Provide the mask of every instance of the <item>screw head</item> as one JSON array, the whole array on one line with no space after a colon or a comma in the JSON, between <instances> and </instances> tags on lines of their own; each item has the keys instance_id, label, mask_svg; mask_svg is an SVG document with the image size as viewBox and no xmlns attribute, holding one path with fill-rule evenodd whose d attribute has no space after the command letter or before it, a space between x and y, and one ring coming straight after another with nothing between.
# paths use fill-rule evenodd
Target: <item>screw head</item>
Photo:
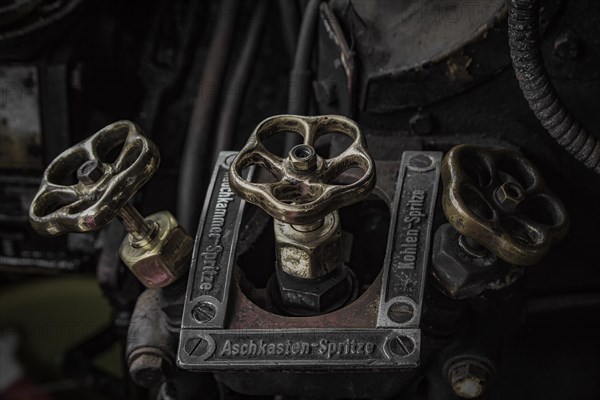
<instances>
[{"instance_id":1,"label":"screw head","mask_svg":"<svg viewBox=\"0 0 600 400\"><path fill-rule=\"evenodd\" d=\"M413 318L414 313L414 309L411 303L400 301L391 305L388 310L388 317L393 321L397 323L405 323L409 321Z\"/></svg>"},{"instance_id":2,"label":"screw head","mask_svg":"<svg viewBox=\"0 0 600 400\"><path fill-rule=\"evenodd\" d=\"M77 177L79 181L86 185L90 185L96 183L104 174L103 170L101 166L97 160L88 160L79 167L77 171Z\"/></svg>"},{"instance_id":3,"label":"screw head","mask_svg":"<svg viewBox=\"0 0 600 400\"><path fill-rule=\"evenodd\" d=\"M408 168L413 171L422 172L427 172L435 167L435 160L431 156L423 154L417 154L409 159L408 164Z\"/></svg>"},{"instance_id":4,"label":"screw head","mask_svg":"<svg viewBox=\"0 0 600 400\"><path fill-rule=\"evenodd\" d=\"M201 323L205 323L210 321L214 318L216 314L216 310L214 306L207 302L202 302L193 307L191 312L193 317L197 322Z\"/></svg>"},{"instance_id":5,"label":"screw head","mask_svg":"<svg viewBox=\"0 0 600 400\"><path fill-rule=\"evenodd\" d=\"M204 355L208 349L208 342L201 338L189 338L186 342L183 348L185 352L188 356L196 356L196 357Z\"/></svg>"},{"instance_id":6,"label":"screw head","mask_svg":"<svg viewBox=\"0 0 600 400\"><path fill-rule=\"evenodd\" d=\"M408 356L414 352L415 348L415 343L411 337L405 336L400 335L390 340L389 345L388 345L391 352L397 356L404 357Z\"/></svg>"}]
</instances>

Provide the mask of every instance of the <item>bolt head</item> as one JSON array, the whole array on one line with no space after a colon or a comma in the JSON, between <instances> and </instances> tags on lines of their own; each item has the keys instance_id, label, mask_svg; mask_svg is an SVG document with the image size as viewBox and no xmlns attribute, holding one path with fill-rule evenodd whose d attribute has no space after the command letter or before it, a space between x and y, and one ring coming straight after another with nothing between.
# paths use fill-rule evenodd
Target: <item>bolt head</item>
<instances>
[{"instance_id":1,"label":"bolt head","mask_svg":"<svg viewBox=\"0 0 600 400\"><path fill-rule=\"evenodd\" d=\"M488 368L481 363L475 360L463 360L455 363L451 366L448 374L448 378L455 394L462 398L470 399L477 398L482 395L490 378L491 372Z\"/></svg>"},{"instance_id":2,"label":"bolt head","mask_svg":"<svg viewBox=\"0 0 600 400\"><path fill-rule=\"evenodd\" d=\"M289 156L289 160L292 167L295 171L302 172L309 172L314 170L317 166L317 155L313 147L303 144L301 144L294 147L290 150Z\"/></svg>"},{"instance_id":3,"label":"bolt head","mask_svg":"<svg viewBox=\"0 0 600 400\"><path fill-rule=\"evenodd\" d=\"M216 314L216 310L213 305L207 302L202 302L193 307L192 312L192 317L200 323L205 323L210 321L214 318Z\"/></svg>"},{"instance_id":4,"label":"bolt head","mask_svg":"<svg viewBox=\"0 0 600 400\"><path fill-rule=\"evenodd\" d=\"M408 356L414 352L415 348L415 344L414 340L407 336L400 335L394 338L389 342L388 346L391 352L397 356L404 357Z\"/></svg>"},{"instance_id":5,"label":"bolt head","mask_svg":"<svg viewBox=\"0 0 600 400\"><path fill-rule=\"evenodd\" d=\"M413 305L407 302L400 301L391 305L388 310L388 317L393 321L397 323L406 323L412 319L414 315L414 309Z\"/></svg>"},{"instance_id":6,"label":"bolt head","mask_svg":"<svg viewBox=\"0 0 600 400\"><path fill-rule=\"evenodd\" d=\"M79 181L86 185L91 185L95 183L103 176L104 172L100 164L97 160L88 160L79 167L77 171L77 177Z\"/></svg>"},{"instance_id":7,"label":"bolt head","mask_svg":"<svg viewBox=\"0 0 600 400\"><path fill-rule=\"evenodd\" d=\"M504 209L510 211L515 210L524 199L525 197L524 191L522 187L518 184L514 182L506 182L496 189L495 194L496 199L499 205Z\"/></svg>"}]
</instances>

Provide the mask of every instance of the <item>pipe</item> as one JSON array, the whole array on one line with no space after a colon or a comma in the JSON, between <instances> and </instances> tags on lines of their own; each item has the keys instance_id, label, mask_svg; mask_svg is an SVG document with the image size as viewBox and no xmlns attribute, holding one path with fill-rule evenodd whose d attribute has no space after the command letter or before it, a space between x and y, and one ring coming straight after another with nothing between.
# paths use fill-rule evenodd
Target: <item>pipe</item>
<instances>
[{"instance_id":1,"label":"pipe","mask_svg":"<svg viewBox=\"0 0 600 400\"><path fill-rule=\"evenodd\" d=\"M235 133L235 129L246 92L249 85L252 70L260 44L268 10L268 5L267 0L259 0L256 4L250 26L249 26L242 52L236 63L236 67L230 84L228 88L226 97L220 113L215 140L212 153L213 157L213 163L215 162L219 152L231 148Z\"/></svg>"},{"instance_id":2,"label":"pipe","mask_svg":"<svg viewBox=\"0 0 600 400\"><path fill-rule=\"evenodd\" d=\"M282 32L286 48L291 59L293 60L295 53L298 40L298 35L300 23L300 12L297 2L288 0L278 0L279 10L281 21Z\"/></svg>"},{"instance_id":3,"label":"pipe","mask_svg":"<svg viewBox=\"0 0 600 400\"><path fill-rule=\"evenodd\" d=\"M201 207L200 197L204 188L204 169L213 118L218 102L218 94L221 90L226 68L227 61L231 52L233 35L236 27L236 16L242 3L238 0L223 0L219 6L218 20L212 39L206 59L207 61L200 80L184 146L178 182L177 214L179 222L187 232L193 235L196 229ZM206 94L206 87L211 84L211 93Z\"/></svg>"},{"instance_id":4,"label":"pipe","mask_svg":"<svg viewBox=\"0 0 600 400\"><path fill-rule=\"evenodd\" d=\"M301 24L299 37L290 78L290 83L288 95L288 114L306 115L308 113L312 79L311 63L312 59L312 55L317 34L317 26L319 11L320 0L310 0L305 10ZM286 135L285 151L289 151L296 143L296 135Z\"/></svg>"},{"instance_id":5,"label":"pipe","mask_svg":"<svg viewBox=\"0 0 600 400\"><path fill-rule=\"evenodd\" d=\"M560 100L545 68L541 48L541 41L538 29L539 7L539 0L509 0L509 13L508 26L509 44L513 67L521 89L530 107L544 127L556 141L576 159L595 172L600 174L600 144L597 138L583 127L566 109Z\"/></svg>"}]
</instances>

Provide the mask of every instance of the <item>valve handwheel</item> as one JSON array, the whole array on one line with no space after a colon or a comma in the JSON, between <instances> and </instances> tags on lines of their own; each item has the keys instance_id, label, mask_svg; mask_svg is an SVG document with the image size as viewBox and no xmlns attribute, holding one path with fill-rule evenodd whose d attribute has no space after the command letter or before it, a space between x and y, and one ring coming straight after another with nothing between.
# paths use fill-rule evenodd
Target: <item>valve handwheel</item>
<instances>
[{"instance_id":1,"label":"valve handwheel","mask_svg":"<svg viewBox=\"0 0 600 400\"><path fill-rule=\"evenodd\" d=\"M277 220L294 225L306 225L319 221L331 212L362 200L369 195L375 185L375 168L373 159L368 153L366 144L358 126L348 118L337 116L324 116L310 117L290 115L279 115L265 120L254 130L245 146L239 153L230 168L230 185L245 200L260 207ZM342 154L330 159L326 159L317 154L314 148L316 140L324 134L343 134L353 140L351 144ZM268 151L264 144L265 139L282 132L296 132L304 138L303 143L291 149L288 156L283 158ZM242 170L252 165L263 167L271 173L277 181L273 183L256 183L245 180L242 176ZM348 185L335 184L334 180L349 168L360 168L364 173L360 179Z\"/></svg>"},{"instance_id":2,"label":"valve handwheel","mask_svg":"<svg viewBox=\"0 0 600 400\"><path fill-rule=\"evenodd\" d=\"M99 230L119 214L129 215L130 207L127 203L140 187L145 184L158 168L160 157L156 145L142 135L136 125L128 121L118 121L106 127L87 139L64 151L47 168L43 176L40 188L33 201L29 213L29 219L34 229L39 233L53 236L70 232L85 232ZM140 223L138 229L150 229L153 227ZM149 232L138 232L143 236Z\"/></svg>"},{"instance_id":3,"label":"valve handwheel","mask_svg":"<svg viewBox=\"0 0 600 400\"><path fill-rule=\"evenodd\" d=\"M537 262L547 253L551 246L565 235L568 229L568 216L562 203L546 186L541 175L533 164L516 151L481 147L472 145L461 145L455 147L445 156L442 167L442 176L444 187L442 203L445 214L451 225L464 236L477 242L507 262L518 265L529 265Z\"/></svg>"}]
</instances>

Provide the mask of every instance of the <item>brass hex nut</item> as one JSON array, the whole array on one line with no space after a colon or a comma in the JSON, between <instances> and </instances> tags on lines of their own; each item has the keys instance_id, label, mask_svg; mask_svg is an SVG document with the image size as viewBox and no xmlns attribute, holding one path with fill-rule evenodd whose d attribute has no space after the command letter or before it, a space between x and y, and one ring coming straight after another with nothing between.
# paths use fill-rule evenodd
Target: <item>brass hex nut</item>
<instances>
[{"instance_id":1,"label":"brass hex nut","mask_svg":"<svg viewBox=\"0 0 600 400\"><path fill-rule=\"evenodd\" d=\"M121 245L119 253L122 260L145 286L149 288L158 288L168 286L182 276L188 271L192 252L193 244L192 238L180 227L172 214L166 211L147 216L146 220L153 223L158 227L151 241L140 246L136 244L130 234L126 236Z\"/></svg>"},{"instance_id":2,"label":"brass hex nut","mask_svg":"<svg viewBox=\"0 0 600 400\"><path fill-rule=\"evenodd\" d=\"M292 276L304 279L315 279L331 272L342 264L341 232L338 213L337 211L327 215L316 227L297 226L284 223L275 219L274 223L276 250L279 265L284 272Z\"/></svg>"}]
</instances>

